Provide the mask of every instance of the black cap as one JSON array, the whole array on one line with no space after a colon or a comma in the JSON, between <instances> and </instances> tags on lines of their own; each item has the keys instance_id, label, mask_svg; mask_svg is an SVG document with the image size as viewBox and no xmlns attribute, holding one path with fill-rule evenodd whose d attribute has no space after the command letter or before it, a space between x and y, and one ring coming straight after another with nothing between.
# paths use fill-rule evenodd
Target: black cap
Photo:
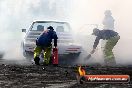
<instances>
[{"instance_id":1,"label":"black cap","mask_svg":"<svg viewBox=\"0 0 132 88\"><path fill-rule=\"evenodd\" d=\"M54 30L52 26L48 26L50 27L47 27L47 29Z\"/></svg>"},{"instance_id":2,"label":"black cap","mask_svg":"<svg viewBox=\"0 0 132 88\"><path fill-rule=\"evenodd\" d=\"M93 31L92 35L93 35L97 34L100 30L96 28L94 28Z\"/></svg>"}]
</instances>

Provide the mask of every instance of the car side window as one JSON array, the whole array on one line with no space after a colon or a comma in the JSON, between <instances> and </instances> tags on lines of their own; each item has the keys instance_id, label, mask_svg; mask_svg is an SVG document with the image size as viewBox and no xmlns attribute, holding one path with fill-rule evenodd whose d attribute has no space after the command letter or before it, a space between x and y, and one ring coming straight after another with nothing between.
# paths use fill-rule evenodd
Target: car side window
<instances>
[{"instance_id":1,"label":"car side window","mask_svg":"<svg viewBox=\"0 0 132 88\"><path fill-rule=\"evenodd\" d=\"M44 26L40 25L37 26L37 31L43 31L44 30Z\"/></svg>"},{"instance_id":2,"label":"car side window","mask_svg":"<svg viewBox=\"0 0 132 88\"><path fill-rule=\"evenodd\" d=\"M59 32L64 32L64 27L62 26L57 26L56 31Z\"/></svg>"}]
</instances>

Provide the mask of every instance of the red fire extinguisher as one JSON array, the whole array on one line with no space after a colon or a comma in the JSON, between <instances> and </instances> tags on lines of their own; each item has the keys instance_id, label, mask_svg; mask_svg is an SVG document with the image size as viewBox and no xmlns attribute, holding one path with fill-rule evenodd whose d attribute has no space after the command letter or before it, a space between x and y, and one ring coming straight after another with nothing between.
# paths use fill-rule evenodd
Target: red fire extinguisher
<instances>
[{"instance_id":1,"label":"red fire extinguisher","mask_svg":"<svg viewBox=\"0 0 132 88\"><path fill-rule=\"evenodd\" d=\"M54 65L58 65L58 49L57 48L53 48L53 52L52 59L52 64Z\"/></svg>"}]
</instances>

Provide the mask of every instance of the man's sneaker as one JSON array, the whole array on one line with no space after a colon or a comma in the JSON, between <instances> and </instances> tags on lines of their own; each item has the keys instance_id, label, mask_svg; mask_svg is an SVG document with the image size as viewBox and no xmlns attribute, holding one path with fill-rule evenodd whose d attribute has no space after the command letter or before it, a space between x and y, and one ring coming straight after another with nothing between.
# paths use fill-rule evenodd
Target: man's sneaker
<instances>
[{"instance_id":1,"label":"man's sneaker","mask_svg":"<svg viewBox=\"0 0 132 88\"><path fill-rule=\"evenodd\" d=\"M34 58L34 60L36 65L40 65L39 62L40 58L38 57Z\"/></svg>"}]
</instances>

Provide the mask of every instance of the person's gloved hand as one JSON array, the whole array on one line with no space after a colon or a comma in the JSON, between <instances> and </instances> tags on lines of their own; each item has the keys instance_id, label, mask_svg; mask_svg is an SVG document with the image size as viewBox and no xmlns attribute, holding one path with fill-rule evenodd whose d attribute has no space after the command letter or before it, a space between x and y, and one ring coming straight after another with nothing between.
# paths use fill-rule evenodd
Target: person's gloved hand
<instances>
[{"instance_id":1,"label":"person's gloved hand","mask_svg":"<svg viewBox=\"0 0 132 88\"><path fill-rule=\"evenodd\" d=\"M94 49L89 53L92 54L94 53L96 49Z\"/></svg>"},{"instance_id":2,"label":"person's gloved hand","mask_svg":"<svg viewBox=\"0 0 132 88\"><path fill-rule=\"evenodd\" d=\"M36 44L38 47L38 42L36 38Z\"/></svg>"},{"instance_id":3,"label":"person's gloved hand","mask_svg":"<svg viewBox=\"0 0 132 88\"><path fill-rule=\"evenodd\" d=\"M93 54L94 53L96 49L93 48L93 49L90 53L85 59L87 60L91 58L91 54Z\"/></svg>"}]
</instances>

